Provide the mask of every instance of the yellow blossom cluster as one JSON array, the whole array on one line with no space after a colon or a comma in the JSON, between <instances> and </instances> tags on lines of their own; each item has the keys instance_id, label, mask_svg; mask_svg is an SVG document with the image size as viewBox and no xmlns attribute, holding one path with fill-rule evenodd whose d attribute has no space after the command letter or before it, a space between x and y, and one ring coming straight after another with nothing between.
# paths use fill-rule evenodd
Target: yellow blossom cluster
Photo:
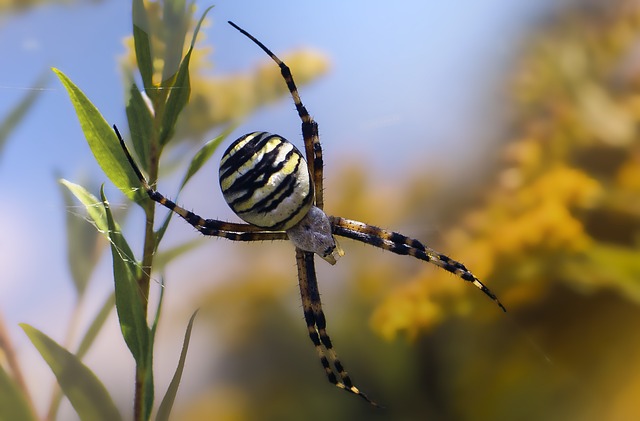
<instances>
[{"instance_id":1,"label":"yellow blossom cluster","mask_svg":"<svg viewBox=\"0 0 640 421\"><path fill-rule=\"evenodd\" d=\"M212 75L213 63L211 59L212 48L203 44L206 39L205 31L200 31L197 43L190 60L190 74L191 94L189 102L182 113L176 129L176 138L199 142L213 128L224 127L238 122L243 117L263 105L289 94L279 69L272 60L256 48L256 61L261 63L251 71L240 74L236 73L228 75ZM144 1L149 18L147 24L150 28L152 53L155 58L153 62L153 83L159 88L162 80L174 74L180 62L165 56L168 40L161 39L158 35L163 33L162 6L160 2ZM301 86L328 72L329 68L329 60L325 55L312 49L303 49L287 54L279 54L292 70L297 84ZM125 52L120 61L125 73L132 74L132 70L137 68L133 36L124 39ZM193 26L193 21L184 39L183 51L187 50L191 41ZM210 24L209 19L204 19L203 28ZM253 46L248 44L249 52Z\"/></svg>"},{"instance_id":2,"label":"yellow blossom cluster","mask_svg":"<svg viewBox=\"0 0 640 421\"><path fill-rule=\"evenodd\" d=\"M637 87L637 75L629 63L640 27L640 11L624 8L624 12L613 10L596 25L574 19L553 36L544 33L529 46L533 53L524 57L513 85L513 98L515 109L515 137L503 144L503 165L495 171L492 185L487 186L482 204L466 210L452 228L444 234L443 249L461 261L492 289L511 310L534 303L562 283L580 291L606 288L618 290L635 300L640 289L640 281L629 282L629 272L635 272L640 233L640 145L638 97L631 88ZM448 274L425 269L411 285L401 287L378 307L371 324L385 337L390 338L403 331L412 339L421 331L434 327L449 314L486 313L489 306L474 297L473 288L464 288ZM456 294L455 301L441 298Z\"/></svg>"}]
</instances>

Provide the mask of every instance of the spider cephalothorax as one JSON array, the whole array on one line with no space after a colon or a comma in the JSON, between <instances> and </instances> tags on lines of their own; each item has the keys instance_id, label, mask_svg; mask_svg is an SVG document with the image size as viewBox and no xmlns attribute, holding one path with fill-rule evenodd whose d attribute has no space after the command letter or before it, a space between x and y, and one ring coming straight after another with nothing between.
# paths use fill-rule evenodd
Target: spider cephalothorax
<instances>
[{"instance_id":1,"label":"spider cephalothorax","mask_svg":"<svg viewBox=\"0 0 640 421\"><path fill-rule=\"evenodd\" d=\"M239 138L224 153L220 167L220 185L225 199L233 211L248 224L233 223L204 218L177 205L151 187L131 156L120 134L116 131L128 160L150 198L179 215L204 235L221 237L236 241L289 240L295 245L299 283L305 321L310 338L314 344L328 379L335 386L362 397L370 403L376 405L353 384L347 372L337 356L326 330L326 322L322 308L315 270L314 253L333 264L343 253L333 236L341 236L375 246L402 255L409 255L436 265L474 285L506 311L495 295L462 264L429 248L419 241L395 232L340 217L326 215L323 209L323 160L317 124L311 117L302 103L289 68L257 39L233 23L228 23L254 42L277 63L293 99L302 124L306 160L295 146L280 136L264 132L253 132Z\"/></svg>"}]
</instances>

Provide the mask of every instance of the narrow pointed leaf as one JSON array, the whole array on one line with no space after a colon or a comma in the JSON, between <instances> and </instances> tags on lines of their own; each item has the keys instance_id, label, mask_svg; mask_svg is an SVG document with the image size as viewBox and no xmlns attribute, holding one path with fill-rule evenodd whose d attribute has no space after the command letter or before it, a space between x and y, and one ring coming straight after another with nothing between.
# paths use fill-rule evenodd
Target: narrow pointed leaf
<instances>
[{"instance_id":1,"label":"narrow pointed leaf","mask_svg":"<svg viewBox=\"0 0 640 421\"><path fill-rule=\"evenodd\" d=\"M145 419L149 420L153 409L154 399L154 390L153 363L153 348L152 344L149 348L146 363L145 373L144 402Z\"/></svg>"},{"instance_id":2,"label":"narrow pointed leaf","mask_svg":"<svg viewBox=\"0 0 640 421\"><path fill-rule=\"evenodd\" d=\"M146 371L145 388L146 392L145 397L145 408L146 418L149 419L153 408L155 392L152 366L153 368L153 345L155 342L155 336L161 313L162 306L164 301L165 284L163 275L160 282L160 296L158 302L154 319L150 329L149 340L150 344L148 356L148 366L150 369Z\"/></svg>"},{"instance_id":3,"label":"narrow pointed leaf","mask_svg":"<svg viewBox=\"0 0 640 421\"><path fill-rule=\"evenodd\" d=\"M160 319L162 306L164 301L164 291L165 293L164 284L164 277L161 277L161 285L160 296L158 302L154 319L150 331L150 343L151 345L149 349L148 360L148 367L153 367L153 346L158 325ZM145 395L145 412L148 420L153 409L155 390L154 391L153 370L150 369L146 371L145 385L145 389L147 392Z\"/></svg>"},{"instance_id":4,"label":"narrow pointed leaf","mask_svg":"<svg viewBox=\"0 0 640 421\"><path fill-rule=\"evenodd\" d=\"M211 157L220 144L226 139L231 130L227 130L219 136L209 141L195 154L183 179L180 186L180 191L185 186L192 176L196 174Z\"/></svg>"},{"instance_id":5,"label":"narrow pointed leaf","mask_svg":"<svg viewBox=\"0 0 640 421\"><path fill-rule=\"evenodd\" d=\"M101 194L108 226L108 233L111 243L115 289L116 308L123 337L135 360L138 367L146 367L148 361L147 356L149 349L149 331L141 302L141 297L138 292L136 279L139 269L136 262L122 252L126 245L124 238L115 223L103 190Z\"/></svg>"},{"instance_id":6,"label":"narrow pointed leaf","mask_svg":"<svg viewBox=\"0 0 640 421\"><path fill-rule=\"evenodd\" d=\"M108 227L105 211L101 201L95 196L89 192L82 186L71 182L65 179L60 179L59 182L69 190L85 207L90 218L96 225L97 230L106 235Z\"/></svg>"},{"instance_id":7,"label":"narrow pointed leaf","mask_svg":"<svg viewBox=\"0 0 640 421\"><path fill-rule=\"evenodd\" d=\"M189 100L191 89L190 85L189 66L190 57L192 52L192 48L190 48L182 62L173 84L168 89L170 90L163 116L159 140L161 146L164 146L172 137L177 119L180 113Z\"/></svg>"},{"instance_id":8,"label":"narrow pointed leaf","mask_svg":"<svg viewBox=\"0 0 640 421\"><path fill-rule=\"evenodd\" d=\"M0 365L0 420L20 420L29 421L37 419L31 408L23 391Z\"/></svg>"},{"instance_id":9,"label":"narrow pointed leaf","mask_svg":"<svg viewBox=\"0 0 640 421\"><path fill-rule=\"evenodd\" d=\"M191 55L193 51L198 32L208 12L213 6L206 9L198 22L194 31L189 50L182 60L177 74L174 81L170 86L166 86L170 91L165 108L161 127L160 138L160 145L163 146L170 140L179 114L187 103L189 99L191 88L190 88L189 65Z\"/></svg>"},{"instance_id":10,"label":"narrow pointed leaf","mask_svg":"<svg viewBox=\"0 0 640 421\"><path fill-rule=\"evenodd\" d=\"M103 191L101 191L102 200L99 200L84 189L83 187L61 179L61 183L67 187L85 206L97 229L108 238L111 246L115 286L115 300L120 324L124 339L138 365L146 366L147 360L147 351L149 347L149 331L138 292L136 280L140 269L136 262L133 252L122 234L119 226L114 219ZM103 311L108 311L103 307Z\"/></svg>"},{"instance_id":11,"label":"narrow pointed leaf","mask_svg":"<svg viewBox=\"0 0 640 421\"><path fill-rule=\"evenodd\" d=\"M0 124L0 154L10 135L17 126L24 118L42 92L38 89L44 86L48 75L48 73L40 76L34 85L34 88L29 90L11 110L9 114L4 119Z\"/></svg>"},{"instance_id":12,"label":"narrow pointed leaf","mask_svg":"<svg viewBox=\"0 0 640 421\"><path fill-rule=\"evenodd\" d=\"M152 49L149 34L149 21L146 9L145 9L143 0L132 0L132 7L133 34L136 59L143 83L147 95L151 97L155 96L157 92L154 88L152 79L153 73L153 62Z\"/></svg>"},{"instance_id":13,"label":"narrow pointed leaf","mask_svg":"<svg viewBox=\"0 0 640 421\"><path fill-rule=\"evenodd\" d=\"M154 270L163 271L167 265L175 259L189 252L202 245L206 242L206 237L201 236L171 248L157 253L154 259Z\"/></svg>"},{"instance_id":14,"label":"narrow pointed leaf","mask_svg":"<svg viewBox=\"0 0 640 421\"><path fill-rule=\"evenodd\" d=\"M113 309L115 304L115 296L112 292L96 315L93 321L85 333L77 350L76 355L78 359L82 359L93 343L109 315ZM63 396L60 390L57 390L52 400L49 410L49 414L56 414L60 405Z\"/></svg>"},{"instance_id":15,"label":"narrow pointed leaf","mask_svg":"<svg viewBox=\"0 0 640 421\"><path fill-rule=\"evenodd\" d=\"M98 231L92 228L84 219L74 212L66 212L67 248L67 259L70 270L77 295L81 296L84 292L88 283L90 276L98 262L100 246ZM61 182L61 192L67 209L73 209L76 205L69 190Z\"/></svg>"},{"instance_id":16,"label":"narrow pointed leaf","mask_svg":"<svg viewBox=\"0 0 640 421\"><path fill-rule=\"evenodd\" d=\"M153 408L155 391L154 387L153 372L152 368L153 366L153 346L158 324L160 319L162 306L164 301L164 291L165 293L164 284L165 286L164 277L161 277L161 287L160 294L153 323L150 329L149 339L150 345L148 355L148 366L150 369L146 370L145 383L145 397L144 404L146 419L149 419Z\"/></svg>"},{"instance_id":17,"label":"narrow pointed leaf","mask_svg":"<svg viewBox=\"0 0 640 421\"><path fill-rule=\"evenodd\" d=\"M89 349L109 316L115 305L115 293L111 293L107 298L96 315L93 321L85 333L78 347L76 354L79 358L83 358L86 353Z\"/></svg>"},{"instance_id":18,"label":"narrow pointed leaf","mask_svg":"<svg viewBox=\"0 0 640 421\"><path fill-rule=\"evenodd\" d=\"M113 130L97 109L79 88L65 75L57 69L53 69L66 89L74 107L82 129L86 139L96 160L106 175L125 195L134 200L140 201L146 196L139 188L139 181L129 164L122 150L119 142Z\"/></svg>"},{"instance_id":19,"label":"narrow pointed leaf","mask_svg":"<svg viewBox=\"0 0 640 421\"><path fill-rule=\"evenodd\" d=\"M175 75L179 68L183 52L185 38L192 15L192 8L187 6L185 0L164 1L162 15L164 31L163 38L165 46L165 50L163 60L164 64L163 73L163 84L171 79Z\"/></svg>"},{"instance_id":20,"label":"narrow pointed leaf","mask_svg":"<svg viewBox=\"0 0 640 421\"><path fill-rule=\"evenodd\" d=\"M203 13L196 26L193 33L192 38L190 45L191 48L194 48L197 37L197 36L206 16L208 13L214 6L212 5L207 8Z\"/></svg>"},{"instance_id":21,"label":"narrow pointed leaf","mask_svg":"<svg viewBox=\"0 0 640 421\"><path fill-rule=\"evenodd\" d=\"M61 179L60 183L66 187L85 207L89 217L94 224L97 230L109 240L109 227L105 210L101 200L97 198L80 185L71 182L67 180ZM121 238L120 252L122 256L126 256L129 260L134 261L135 257L133 252L124 238ZM115 225L118 231L121 229L117 223Z\"/></svg>"},{"instance_id":22,"label":"narrow pointed leaf","mask_svg":"<svg viewBox=\"0 0 640 421\"><path fill-rule=\"evenodd\" d=\"M164 421L169 419L170 413L174 403L184 368L192 330L195 317L196 317L198 310L196 310L192 315L187 326L182 349L179 359L178 365L164 397L159 408L156 420Z\"/></svg>"},{"instance_id":23,"label":"narrow pointed leaf","mask_svg":"<svg viewBox=\"0 0 640 421\"><path fill-rule=\"evenodd\" d=\"M165 284L164 276L161 276L160 287L161 286L159 299L151 329L151 333L152 343L155 338L155 335L160 318L163 301L164 300Z\"/></svg>"},{"instance_id":24,"label":"narrow pointed leaf","mask_svg":"<svg viewBox=\"0 0 640 421\"><path fill-rule=\"evenodd\" d=\"M132 83L129 93L129 98L127 103L126 110L133 147L138 157L138 162L144 170L148 172L150 161L150 145L153 138L153 118L152 114L136 84Z\"/></svg>"},{"instance_id":25,"label":"narrow pointed leaf","mask_svg":"<svg viewBox=\"0 0 640 421\"><path fill-rule=\"evenodd\" d=\"M59 385L82 420L101 420L110 421L122 419L105 387L90 369L86 366L74 355L62 347L42 332L26 324L20 324L22 328L41 355L50 367L57 379Z\"/></svg>"}]
</instances>

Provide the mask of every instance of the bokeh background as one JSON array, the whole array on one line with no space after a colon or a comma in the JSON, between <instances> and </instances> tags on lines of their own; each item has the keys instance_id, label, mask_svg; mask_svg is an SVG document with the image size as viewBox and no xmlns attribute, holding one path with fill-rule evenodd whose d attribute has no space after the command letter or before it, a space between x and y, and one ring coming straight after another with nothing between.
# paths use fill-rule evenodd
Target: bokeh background
<instances>
[{"instance_id":1,"label":"bokeh background","mask_svg":"<svg viewBox=\"0 0 640 421\"><path fill-rule=\"evenodd\" d=\"M231 139L253 130L270 130L300 144L299 120L273 66L261 51L225 23L234 19L289 62L301 85L301 97L319 124L325 153L326 211L394 229L419 239L464 263L497 294L510 312L504 314L475 288L427 264L344 240L345 257L334 267L317 263L329 334L358 387L387 407L382 412L330 386L322 373L302 319L293 253L289 244L237 244L208 238L165 268L165 301L155 360L157 393L161 396L175 369L187 320L194 309L200 307L175 413L176 419L283 420L314 419L561 420L637 420L640 391L640 262L638 255L640 220L640 95L640 8L632 0L484 0L472 2L327 2L311 5L294 2L219 1L199 38L191 104L185 113L169 164L179 167L199 146L233 123L239 125ZM82 207L64 200L56 180L59 176L94 187L107 181L92 158L64 89L49 74L49 66L60 68L90 97L109 121L125 126L123 68L130 65L131 5L120 1L0 2L0 116L4 121L23 103L21 118L0 139L0 322L4 342L13 348L35 407L45 415L56 380L17 324L25 321L72 348L112 287L110 259L100 241L76 245L87 238L69 234L66 220L82 218ZM126 415L131 411L134 364L122 340L114 311L84 360L102 380ZM180 202L208 217L235 220L218 191L216 176L220 152L181 194ZM68 257L68 243L95 250L96 264L80 301ZM143 216L132 205L124 227L133 248L140 251ZM193 241L196 231L175 219L165 242L167 247ZM180 170L161 177L160 191L170 196L178 187ZM113 187L106 185L115 208L131 207ZM71 406L63 402L59 419L74 419ZM211 4L198 0L196 16ZM8 365L3 347L0 363Z\"/></svg>"}]
</instances>

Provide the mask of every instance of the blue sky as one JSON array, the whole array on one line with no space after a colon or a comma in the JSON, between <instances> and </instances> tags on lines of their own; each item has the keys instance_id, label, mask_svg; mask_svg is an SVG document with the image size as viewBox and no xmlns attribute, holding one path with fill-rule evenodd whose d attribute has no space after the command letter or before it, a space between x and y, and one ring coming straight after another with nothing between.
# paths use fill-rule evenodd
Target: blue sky
<instances>
[{"instance_id":1,"label":"blue sky","mask_svg":"<svg viewBox=\"0 0 640 421\"><path fill-rule=\"evenodd\" d=\"M552 0L405 1L394 4L380 1L360 2L327 1L313 6L308 2L258 2L221 0L209 14L213 24L204 30L207 43L214 46L215 72L221 74L246 70L265 59L261 52L225 23L231 19L254 34L277 53L300 47L312 47L325 53L332 61L331 73L301 90L303 101L319 123L329 172L333 162L359 159L380 167L375 175L392 179L401 170L429 165L450 169L470 165L482 154L483 144L501 129L493 119L502 113L502 82L523 35L550 7ZM0 279L0 309L19 344L25 341L15 324L27 321L55 337L64 334L63 324L74 298L66 265L64 221L65 211L54 176L57 172L74 181L84 173L99 181L108 181L94 163L66 93L52 74L33 110L13 134L0 158L0 189L4 206L0 208L0 260L3 270ZM94 102L109 121L125 126L124 91L116 59L123 52L122 39L131 32L129 1L107 1L97 4L44 7L20 15L6 15L0 18L0 49L3 63L0 67L0 116L5 116L41 73L54 66L64 71ZM267 130L294 140L300 138L298 118L289 99L249 117L237 135L250 130ZM200 203L207 203L197 189L217 189L216 164L208 166L210 185L204 176L198 177L182 201L199 196ZM200 12L212 3L197 1ZM193 235L192 228L182 230L187 238ZM213 203L201 212L218 208Z\"/></svg>"}]
</instances>

